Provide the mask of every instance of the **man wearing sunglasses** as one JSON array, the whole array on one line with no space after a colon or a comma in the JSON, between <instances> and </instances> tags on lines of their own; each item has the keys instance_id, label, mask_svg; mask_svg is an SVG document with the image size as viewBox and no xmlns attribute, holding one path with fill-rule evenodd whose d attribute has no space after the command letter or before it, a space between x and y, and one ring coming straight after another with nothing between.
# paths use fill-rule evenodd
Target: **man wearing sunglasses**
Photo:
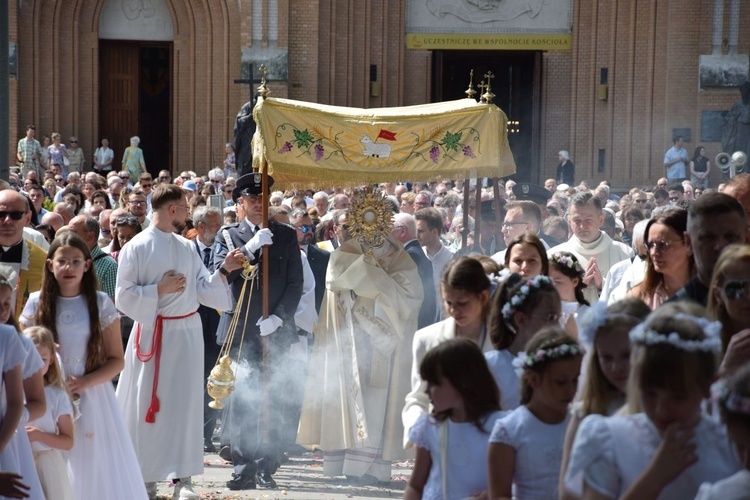
<instances>
[{"instance_id":1,"label":"man wearing sunglasses","mask_svg":"<svg viewBox=\"0 0 750 500\"><path fill-rule=\"evenodd\" d=\"M284 435L283 420L272 416L286 405L283 371L290 346L300 340L294 318L303 291L303 268L296 232L287 225L263 221L263 199L262 176L258 173L249 173L239 178L231 196L245 214L244 219L220 231L217 237L214 267L218 267L229 252L240 248L251 264L260 265L257 284L243 288L244 280L239 271L231 272L228 277L235 303L242 299L245 305L237 312L239 325L246 325L242 350L238 354L239 343L231 350L232 359L238 359L250 367L248 372L237 374L246 382L237 384L225 411L223 421L228 431L229 447L221 448L221 457L230 457L234 468L233 478L226 485L231 490L254 489L259 486L275 489L276 483L272 476L280 465L280 436ZM262 294L258 289L262 281L262 249L268 246L268 296L269 316L263 319ZM217 336L221 341L225 339L233 313L224 313ZM267 408L271 416L266 422L261 417L264 393L268 395ZM264 392L263 369L269 385ZM268 189L273 185L273 179L268 175ZM238 327L237 338L243 335L242 326ZM264 345L267 353L265 363L262 358Z\"/></svg>"},{"instance_id":2,"label":"man wearing sunglasses","mask_svg":"<svg viewBox=\"0 0 750 500\"><path fill-rule=\"evenodd\" d=\"M158 180L157 184L167 184L171 183L172 179L170 172L167 170L161 170L159 173Z\"/></svg>"},{"instance_id":3,"label":"man wearing sunglasses","mask_svg":"<svg viewBox=\"0 0 750 500\"><path fill-rule=\"evenodd\" d=\"M677 205L684 200L685 196L685 192L684 187L681 183L674 183L668 187L669 200L672 205Z\"/></svg>"},{"instance_id":4,"label":"man wearing sunglasses","mask_svg":"<svg viewBox=\"0 0 750 500\"><path fill-rule=\"evenodd\" d=\"M24 229L29 223L31 215L29 203L26 197L11 189L0 190L0 271L12 282L18 283L11 298L16 318L20 313L24 306L26 294L40 290L42 277L46 260L46 252L35 244L24 239Z\"/></svg>"},{"instance_id":5,"label":"man wearing sunglasses","mask_svg":"<svg viewBox=\"0 0 750 500\"><path fill-rule=\"evenodd\" d=\"M295 227L300 248L307 256L308 261L312 269L315 279L315 302L316 310L320 313L320 308L325 290L325 280L330 254L328 251L319 248L315 243L315 226L312 222L311 218L305 210L301 209L294 209L289 216L290 224Z\"/></svg>"},{"instance_id":6,"label":"man wearing sunglasses","mask_svg":"<svg viewBox=\"0 0 750 500\"><path fill-rule=\"evenodd\" d=\"M688 211L687 230L684 234L685 243L691 247L695 263L696 274L683 288L679 290L671 300L692 300L706 307L714 267L723 249L730 244L748 242L748 225L744 210L737 200L723 193L709 193L703 195L691 205Z\"/></svg>"}]
</instances>

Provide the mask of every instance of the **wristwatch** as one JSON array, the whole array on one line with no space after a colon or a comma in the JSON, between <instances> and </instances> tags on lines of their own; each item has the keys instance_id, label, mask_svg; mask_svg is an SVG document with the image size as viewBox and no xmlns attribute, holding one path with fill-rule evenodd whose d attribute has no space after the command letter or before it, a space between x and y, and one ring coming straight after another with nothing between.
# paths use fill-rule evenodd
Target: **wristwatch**
<instances>
[{"instance_id":1,"label":"wristwatch","mask_svg":"<svg viewBox=\"0 0 750 500\"><path fill-rule=\"evenodd\" d=\"M227 277L230 275L230 272L225 269L224 267L220 267L219 270L220 273Z\"/></svg>"}]
</instances>

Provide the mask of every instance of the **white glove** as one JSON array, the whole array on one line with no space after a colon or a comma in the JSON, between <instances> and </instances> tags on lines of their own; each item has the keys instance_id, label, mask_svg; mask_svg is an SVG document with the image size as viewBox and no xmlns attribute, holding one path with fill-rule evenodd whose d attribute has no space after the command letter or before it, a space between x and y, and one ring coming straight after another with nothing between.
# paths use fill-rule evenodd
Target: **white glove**
<instances>
[{"instance_id":1,"label":"white glove","mask_svg":"<svg viewBox=\"0 0 750 500\"><path fill-rule=\"evenodd\" d=\"M270 315L267 319L260 318L255 325L260 327L260 336L267 336L275 332L278 328L282 326L283 322L284 321L275 315Z\"/></svg>"},{"instance_id":2,"label":"white glove","mask_svg":"<svg viewBox=\"0 0 750 500\"><path fill-rule=\"evenodd\" d=\"M259 249L263 246L270 245L273 243L273 235L270 229L266 228L258 230L251 240L246 243L244 247L251 254L253 254Z\"/></svg>"}]
</instances>

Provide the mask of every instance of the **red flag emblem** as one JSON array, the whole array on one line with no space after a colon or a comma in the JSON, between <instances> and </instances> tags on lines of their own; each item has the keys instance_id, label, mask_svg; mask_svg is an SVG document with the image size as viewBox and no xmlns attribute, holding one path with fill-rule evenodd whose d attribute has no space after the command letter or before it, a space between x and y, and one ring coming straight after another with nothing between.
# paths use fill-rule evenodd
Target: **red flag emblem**
<instances>
[{"instance_id":1,"label":"red flag emblem","mask_svg":"<svg viewBox=\"0 0 750 500\"><path fill-rule=\"evenodd\" d=\"M378 136L378 139L382 138L383 139L390 141L395 141L396 139L396 133L386 130L381 130Z\"/></svg>"}]
</instances>

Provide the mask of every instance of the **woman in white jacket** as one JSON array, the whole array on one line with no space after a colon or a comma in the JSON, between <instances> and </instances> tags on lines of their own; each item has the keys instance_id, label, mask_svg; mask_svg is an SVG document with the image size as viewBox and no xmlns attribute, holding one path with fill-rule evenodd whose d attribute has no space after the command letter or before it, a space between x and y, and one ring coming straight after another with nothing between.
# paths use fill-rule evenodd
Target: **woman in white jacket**
<instances>
[{"instance_id":1,"label":"woman in white jacket","mask_svg":"<svg viewBox=\"0 0 750 500\"><path fill-rule=\"evenodd\" d=\"M491 351L493 347L487 332L487 322L490 293L490 280L487 276L481 263L472 257L463 256L449 262L443 270L440 286L445 310L450 318L419 330L415 333L413 344L413 356L411 374L411 391L406 397L405 406L402 412L402 420L405 428L404 437L405 448L412 447L408 439L409 431L421 414L428 411L430 402L426 392L426 386L419 374L419 367L425 355L430 349L447 340L458 337L468 338L476 342L484 352Z\"/></svg>"}]
</instances>

